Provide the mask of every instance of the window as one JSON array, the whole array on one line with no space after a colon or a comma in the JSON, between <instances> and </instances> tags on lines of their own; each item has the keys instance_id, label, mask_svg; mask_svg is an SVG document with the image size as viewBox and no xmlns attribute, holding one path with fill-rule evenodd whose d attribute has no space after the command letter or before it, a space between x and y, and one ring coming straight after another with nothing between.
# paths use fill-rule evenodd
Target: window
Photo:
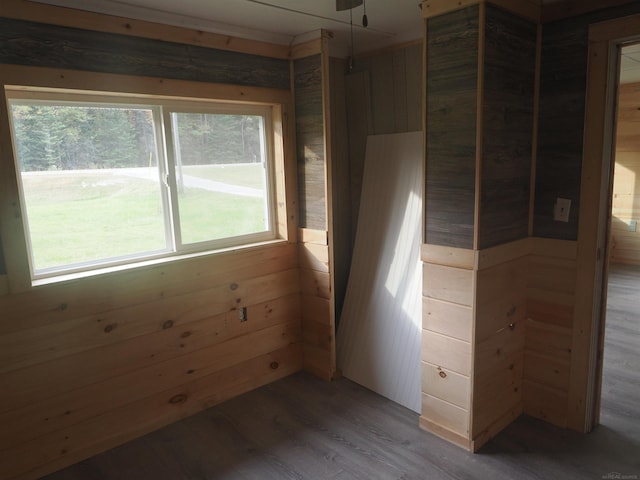
<instances>
[{"instance_id":1,"label":"window","mask_svg":"<svg viewBox=\"0 0 640 480\"><path fill-rule=\"evenodd\" d=\"M214 102L209 100L180 100L158 97L142 97L35 89L7 88L11 128L32 278L36 279L172 255L212 250L275 239L274 217L271 106Z\"/></svg>"}]
</instances>

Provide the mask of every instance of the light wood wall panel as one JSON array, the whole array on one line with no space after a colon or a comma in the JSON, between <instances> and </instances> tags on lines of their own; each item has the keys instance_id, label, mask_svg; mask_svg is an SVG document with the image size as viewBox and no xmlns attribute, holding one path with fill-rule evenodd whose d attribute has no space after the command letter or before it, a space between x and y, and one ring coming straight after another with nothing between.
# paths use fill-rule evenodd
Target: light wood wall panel
<instances>
[{"instance_id":1,"label":"light wood wall panel","mask_svg":"<svg viewBox=\"0 0 640 480\"><path fill-rule=\"evenodd\" d=\"M325 380L330 380L334 377L336 368L335 351L335 325L332 301L333 297L330 284L329 261L329 250L326 231L313 231L306 229L300 231L299 239L300 271L300 283L302 291L302 304L301 309L303 344L303 353L304 369Z\"/></svg>"},{"instance_id":2,"label":"light wood wall panel","mask_svg":"<svg viewBox=\"0 0 640 480\"><path fill-rule=\"evenodd\" d=\"M422 353L422 407L420 425L427 430L467 449L471 448L471 427L473 376L473 342L475 289L476 285L475 256L473 251L435 245L422 245L421 257L423 265Z\"/></svg>"},{"instance_id":3,"label":"light wood wall panel","mask_svg":"<svg viewBox=\"0 0 640 480\"><path fill-rule=\"evenodd\" d=\"M572 334L576 281L576 243L568 241L533 239L534 244L530 258L527 276L527 316L525 342L524 382L523 387L524 412L563 427L567 427L568 392L572 342Z\"/></svg>"},{"instance_id":4,"label":"light wood wall panel","mask_svg":"<svg viewBox=\"0 0 640 480\"><path fill-rule=\"evenodd\" d=\"M299 279L296 249L287 248L288 255L280 258L280 266L268 262L271 247L263 247L264 265L252 255L212 256L198 261L204 269L215 273L221 266L223 273L208 279L198 278L198 269L185 274L178 264L164 266L162 277L156 277L154 270L109 276L91 281L93 289L83 288L82 282L73 282L2 297L4 327L1 335L3 366L0 378L4 394L0 406L3 428L0 437L0 458L14 461L0 461L0 478L31 477L30 471L44 472L118 444L120 438L130 438L216 402L204 392L215 388L218 398L225 398L265 381L256 373L266 368L276 370L266 378L283 376L302 367ZM188 403L189 408L157 409L149 423L132 421L129 425L106 420L120 413L133 420L128 404L152 410L161 397L170 405ZM226 383L208 385L206 381L220 381L221 372L243 364L254 366L240 377L254 379L238 385L236 378L222 377ZM274 352L287 350L285 370L273 363ZM75 297L76 289L88 296L78 310L68 299ZM118 282L125 282L130 295L114 296ZM191 286L188 291L171 291L178 278ZM239 268L237 273L224 272L224 264L233 259ZM238 313L239 307L247 307L248 321L241 322ZM141 283L129 283L127 275L137 276ZM23 311L18 307L27 301L33 308ZM55 310L62 304L68 305L61 311ZM202 399L191 402L191 396Z\"/></svg>"},{"instance_id":5,"label":"light wood wall panel","mask_svg":"<svg viewBox=\"0 0 640 480\"><path fill-rule=\"evenodd\" d=\"M15 293L0 285L0 383L3 394L0 400L0 478L36 478L244 392L303 368L300 260L297 243L295 238L208 255L199 255L45 285ZM0 19L0 55L4 73L11 71L20 85L17 75L37 70L7 66L7 61L39 67L51 63L77 69L69 75L90 80L96 71L123 72L147 76L136 78L136 87L166 83L174 86L178 79L198 80L204 91L210 81L225 82L227 86L267 84L280 87L278 101L288 103L290 96L290 70L288 61L179 44L5 19ZM19 203L15 189L2 188L3 216ZM304 257L306 267L319 268L327 259L314 250L311 257ZM284 171L291 172L293 142L286 137ZM3 147L0 171L10 172L13 159ZM5 244L4 256L16 263L15 242ZM296 203L288 197L296 192L287 182L287 207ZM284 128L288 134L291 128L284 108ZM288 216L286 231L290 231L296 215ZM247 321L240 320L239 308L247 309ZM317 284L322 293L330 289L326 281ZM54 80L63 86L64 74ZM324 344L319 330L317 343ZM7 131L6 121L2 126L3 136Z\"/></svg>"},{"instance_id":6,"label":"light wood wall panel","mask_svg":"<svg viewBox=\"0 0 640 480\"><path fill-rule=\"evenodd\" d=\"M640 83L620 85L619 91L617 119L615 165L613 191L610 258L612 262L630 264L640 264L640 228L630 228L632 221L639 222L640 216Z\"/></svg>"}]
</instances>

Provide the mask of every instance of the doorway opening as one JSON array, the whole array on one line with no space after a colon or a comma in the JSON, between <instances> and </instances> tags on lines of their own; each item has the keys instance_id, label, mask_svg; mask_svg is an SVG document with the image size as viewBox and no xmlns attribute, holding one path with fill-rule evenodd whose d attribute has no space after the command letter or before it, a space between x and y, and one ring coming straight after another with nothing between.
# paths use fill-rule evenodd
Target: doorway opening
<instances>
[{"instance_id":1,"label":"doorway opening","mask_svg":"<svg viewBox=\"0 0 640 480\"><path fill-rule=\"evenodd\" d=\"M640 43L624 45L619 51L619 69L615 121L616 127L614 148L612 152L613 174L611 193L611 214L609 226L608 269L605 316L602 349L602 374L600 398L599 423L619 432L628 433L630 437L637 436L640 429L640 336L640 309L637 302L640 297L640 210Z\"/></svg>"}]
</instances>

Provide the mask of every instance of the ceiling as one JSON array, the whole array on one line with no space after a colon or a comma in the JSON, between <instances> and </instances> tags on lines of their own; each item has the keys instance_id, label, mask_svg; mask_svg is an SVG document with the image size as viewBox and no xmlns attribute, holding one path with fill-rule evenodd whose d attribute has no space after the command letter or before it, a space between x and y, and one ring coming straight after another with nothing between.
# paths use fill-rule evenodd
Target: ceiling
<instances>
[{"instance_id":1,"label":"ceiling","mask_svg":"<svg viewBox=\"0 0 640 480\"><path fill-rule=\"evenodd\" d=\"M347 57L350 53L350 10L336 12L336 0L107 0L33 0L39 2L167 24L281 44L292 44L318 37L320 29L328 30L335 35L331 43L332 54ZM419 0L365 0L365 4L353 9L353 51L357 53L422 38L423 32L423 23ZM368 28L362 27L364 5L368 18Z\"/></svg>"},{"instance_id":2,"label":"ceiling","mask_svg":"<svg viewBox=\"0 0 640 480\"><path fill-rule=\"evenodd\" d=\"M627 46L622 48L621 56L620 75L620 83L633 83L640 82L640 44L634 44L636 45Z\"/></svg>"}]
</instances>

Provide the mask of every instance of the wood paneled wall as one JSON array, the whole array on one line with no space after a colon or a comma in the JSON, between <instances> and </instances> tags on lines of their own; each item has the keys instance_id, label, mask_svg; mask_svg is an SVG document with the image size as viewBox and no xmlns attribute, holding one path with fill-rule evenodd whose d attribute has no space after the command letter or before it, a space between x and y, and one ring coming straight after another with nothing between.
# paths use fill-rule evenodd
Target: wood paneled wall
<instances>
[{"instance_id":1,"label":"wood paneled wall","mask_svg":"<svg viewBox=\"0 0 640 480\"><path fill-rule=\"evenodd\" d=\"M617 131L613 193L611 235L612 239L610 254L612 262L631 264L640 264L640 232L636 224L636 229L630 228L631 222L640 220L640 128L640 83L622 85L619 90Z\"/></svg>"},{"instance_id":2,"label":"wood paneled wall","mask_svg":"<svg viewBox=\"0 0 640 480\"><path fill-rule=\"evenodd\" d=\"M33 479L119 444L229 398L299 370L303 367L300 256L295 234L291 239L228 252L200 256L31 288L21 293L9 293L6 282L0 283L0 423L0 478ZM2 19L0 56L5 74L11 61L41 67L48 64L48 49L37 50L40 44L54 45L56 63L91 72L114 70L171 79L187 77L204 82L216 81L246 85L285 85L283 98L289 99L290 62L223 51ZM2 149L2 171L14 171L8 149ZM287 104L283 109L285 133L294 132L288 121L293 107ZM295 189L287 185L286 209L295 206ZM10 191L2 191L2 203L20 204ZM294 145L284 144L285 158L293 160ZM247 307L247 321L241 321L237 309ZM285 179L296 170L287 163ZM91 74L68 75L89 80ZM292 134L284 141L292 144ZM3 205L2 212L13 211ZM14 252L5 250L8 259Z\"/></svg>"},{"instance_id":3,"label":"wood paneled wall","mask_svg":"<svg viewBox=\"0 0 640 480\"><path fill-rule=\"evenodd\" d=\"M536 168L534 235L540 237L573 240L577 240L583 146L588 46L588 28L590 24L640 12L640 2L633 3L543 25L542 34L542 59L540 93L538 149ZM553 206L557 197L572 199L569 223L555 222L553 218Z\"/></svg>"},{"instance_id":4,"label":"wood paneled wall","mask_svg":"<svg viewBox=\"0 0 640 480\"><path fill-rule=\"evenodd\" d=\"M562 427L567 427L568 394L571 359L573 320L575 299L577 242L536 238L532 240L532 252L530 257L527 278L527 322L526 329L523 396L525 413Z\"/></svg>"},{"instance_id":5,"label":"wood paneled wall","mask_svg":"<svg viewBox=\"0 0 640 480\"><path fill-rule=\"evenodd\" d=\"M303 228L327 231L326 207L326 174L323 99L322 80L322 66L321 55L317 54L293 61L296 120L296 133L298 168L299 214L299 226Z\"/></svg>"},{"instance_id":6,"label":"wood paneled wall","mask_svg":"<svg viewBox=\"0 0 640 480\"><path fill-rule=\"evenodd\" d=\"M0 404L0 416L3 426L0 438L0 478L33 478L94 454L255 387L299 370L302 365L298 258L295 244L283 244L120 273L38 288L23 294L0 297L3 320L0 326L1 378L3 394ZM246 305L248 321L240 322L237 309Z\"/></svg>"},{"instance_id":7,"label":"wood paneled wall","mask_svg":"<svg viewBox=\"0 0 640 480\"><path fill-rule=\"evenodd\" d=\"M350 243L353 244L358 218L367 135L418 131L422 130L422 42L383 52L374 53L356 58L350 71L346 70L345 83L346 90L348 139L350 208L351 226Z\"/></svg>"},{"instance_id":8,"label":"wood paneled wall","mask_svg":"<svg viewBox=\"0 0 640 480\"><path fill-rule=\"evenodd\" d=\"M523 412L522 394L526 308L526 275L529 251L529 239L525 239L480 251L424 244L422 251L423 269L423 330L422 375L423 408L420 420L421 426L469 450L476 451Z\"/></svg>"},{"instance_id":9,"label":"wood paneled wall","mask_svg":"<svg viewBox=\"0 0 640 480\"><path fill-rule=\"evenodd\" d=\"M534 97L536 72L537 24L490 5L486 5L484 48L482 118L482 147L480 199L478 226L478 248L483 249L528 237L534 110Z\"/></svg>"},{"instance_id":10,"label":"wood paneled wall","mask_svg":"<svg viewBox=\"0 0 640 480\"><path fill-rule=\"evenodd\" d=\"M209 82L286 89L290 89L290 76L289 61L241 53L162 41L31 22L0 17L0 63L103 72Z\"/></svg>"},{"instance_id":11,"label":"wood paneled wall","mask_svg":"<svg viewBox=\"0 0 640 480\"><path fill-rule=\"evenodd\" d=\"M427 19L426 67L426 145L425 238L427 244L441 245L469 249L474 248L475 226L476 140L478 93L479 15L478 5Z\"/></svg>"}]
</instances>

